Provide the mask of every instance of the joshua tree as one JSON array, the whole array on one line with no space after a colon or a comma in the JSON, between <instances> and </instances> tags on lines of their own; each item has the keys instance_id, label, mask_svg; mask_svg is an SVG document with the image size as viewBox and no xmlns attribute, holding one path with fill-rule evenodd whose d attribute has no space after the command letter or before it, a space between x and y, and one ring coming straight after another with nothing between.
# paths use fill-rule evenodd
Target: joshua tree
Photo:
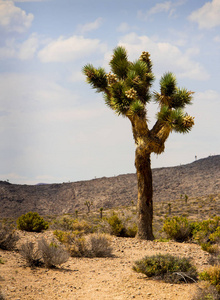
<instances>
[{"instance_id":1,"label":"joshua tree","mask_svg":"<svg viewBox=\"0 0 220 300\"><path fill-rule=\"evenodd\" d=\"M159 154L163 152L165 147L165 142L172 131L183 133L188 133L194 124L194 118L186 114L183 110L187 104L191 103L193 93L183 88L178 88L175 76L171 73L165 73L160 80L160 92L155 92L150 95L150 88L154 79L152 71L152 64L149 52L143 52L137 61L131 62L128 59L126 50L122 47L118 47L114 49L112 58L110 62L111 72L107 74L103 68L96 69L91 63L84 66L83 71L87 78L88 83L98 92L102 92L104 95L105 103L119 115L126 117L130 120L134 139L136 146L135 164L137 173L138 187L138 201L137 205L138 217L138 229L137 238L143 239L154 240L152 229L153 213L153 201L151 160L150 159L151 153ZM146 105L153 98L159 105L159 111L157 114L157 119L152 129L148 128L147 112Z\"/></svg>"},{"instance_id":2,"label":"joshua tree","mask_svg":"<svg viewBox=\"0 0 220 300\"><path fill-rule=\"evenodd\" d=\"M88 213L90 213L90 208L93 204L93 202L91 201L85 201L84 205L86 205L88 210Z\"/></svg>"}]
</instances>

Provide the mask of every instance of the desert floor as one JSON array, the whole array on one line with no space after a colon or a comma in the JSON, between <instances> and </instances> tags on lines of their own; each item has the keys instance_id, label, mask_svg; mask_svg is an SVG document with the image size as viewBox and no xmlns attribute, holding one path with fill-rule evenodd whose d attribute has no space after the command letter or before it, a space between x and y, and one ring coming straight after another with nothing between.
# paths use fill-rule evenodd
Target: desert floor
<instances>
[{"instance_id":1,"label":"desert floor","mask_svg":"<svg viewBox=\"0 0 220 300\"><path fill-rule=\"evenodd\" d=\"M112 299L143 299L160 300L169 299L190 300L197 288L197 284L170 284L155 280L149 279L144 275L135 272L131 269L135 261L142 258L146 255L152 255L158 253L166 253L191 258L199 271L203 270L208 264L209 254L201 250L200 246L195 244L170 242L142 241L130 238L124 238L112 237L113 256L106 258L71 258L59 268L54 269L40 268L33 268L27 267L26 263L17 250L12 252L0 250L0 258L4 263L0 265L0 283L2 291L6 299L26 300L39 299L66 299L70 300L91 299L97 300ZM22 243L26 240L36 240L46 234L48 239L52 233L43 233L33 234L25 232L20 234L21 238L18 242Z\"/></svg>"}]
</instances>

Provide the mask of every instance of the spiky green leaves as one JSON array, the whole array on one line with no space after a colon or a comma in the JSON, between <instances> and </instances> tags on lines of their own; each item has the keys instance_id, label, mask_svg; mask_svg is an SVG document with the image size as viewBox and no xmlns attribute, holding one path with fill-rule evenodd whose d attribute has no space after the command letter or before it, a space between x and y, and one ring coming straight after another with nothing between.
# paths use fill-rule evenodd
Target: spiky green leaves
<instances>
[{"instance_id":1,"label":"spiky green leaves","mask_svg":"<svg viewBox=\"0 0 220 300\"><path fill-rule=\"evenodd\" d=\"M177 82L175 77L172 73L168 72L169 73L166 73L162 76L160 81L161 95L166 96L171 96L175 93L176 87Z\"/></svg>"},{"instance_id":2,"label":"spiky green leaves","mask_svg":"<svg viewBox=\"0 0 220 300\"><path fill-rule=\"evenodd\" d=\"M95 69L92 64L88 64L85 66L84 67L82 71L86 75L87 81L92 87L93 88L97 90L97 92L105 92L107 88L108 84L107 78L106 75L105 70L102 68Z\"/></svg>"},{"instance_id":3,"label":"spiky green leaves","mask_svg":"<svg viewBox=\"0 0 220 300\"><path fill-rule=\"evenodd\" d=\"M124 47L118 47L114 49L114 51L113 56L110 62L111 69L113 73L117 75L119 79L124 79L126 78L130 62L128 61L127 57L127 53Z\"/></svg>"},{"instance_id":4,"label":"spiky green leaves","mask_svg":"<svg viewBox=\"0 0 220 300\"><path fill-rule=\"evenodd\" d=\"M182 88L184 89L178 88L177 88L175 92L175 93L171 99L171 107L174 108L183 108L187 105L191 104L192 102L192 98L193 92L189 91L186 90L188 89Z\"/></svg>"},{"instance_id":5,"label":"spiky green leaves","mask_svg":"<svg viewBox=\"0 0 220 300\"><path fill-rule=\"evenodd\" d=\"M129 114L132 116L135 116L136 115L140 117L145 117L145 115L146 113L144 104L139 100L135 100L137 101L133 101L130 106L130 109L128 113Z\"/></svg>"},{"instance_id":6,"label":"spiky green leaves","mask_svg":"<svg viewBox=\"0 0 220 300\"><path fill-rule=\"evenodd\" d=\"M154 92L154 100L160 104L160 106L166 105L170 108L178 109L176 108L184 108L186 105L191 104L193 92L189 91L184 88L181 88L183 89L177 87L177 82L175 76L171 73L165 73L162 77L160 81L160 87L161 93Z\"/></svg>"},{"instance_id":7,"label":"spiky green leaves","mask_svg":"<svg viewBox=\"0 0 220 300\"><path fill-rule=\"evenodd\" d=\"M159 120L163 123L169 125L171 129L177 132L181 133L185 133L189 132L192 128L194 124L194 118L184 113L184 112L181 108L175 109L171 109L167 106L166 105L162 106L160 111L157 115L158 120Z\"/></svg>"}]
</instances>

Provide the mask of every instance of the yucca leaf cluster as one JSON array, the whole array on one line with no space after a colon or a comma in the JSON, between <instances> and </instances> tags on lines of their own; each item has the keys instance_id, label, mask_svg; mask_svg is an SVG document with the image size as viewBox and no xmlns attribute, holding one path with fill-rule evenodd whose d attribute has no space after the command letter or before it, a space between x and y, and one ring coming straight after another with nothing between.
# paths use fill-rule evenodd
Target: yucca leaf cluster
<instances>
[{"instance_id":1,"label":"yucca leaf cluster","mask_svg":"<svg viewBox=\"0 0 220 300\"><path fill-rule=\"evenodd\" d=\"M177 81L175 76L170 72L164 74L160 80L160 92L149 92L155 78L152 69L152 63L149 52L144 51L137 60L132 62L128 60L126 49L120 46L113 49L113 55L109 63L111 70L108 74L103 68L96 69L90 64L84 65L83 72L86 76L87 81L96 91L104 94L105 103L118 114L129 118L132 124L132 129L136 145L144 145L148 148L148 152L153 152L159 154L164 151L164 144L171 131L183 133L189 132L194 124L194 118L184 112L186 105L191 104L193 92L186 89L177 87ZM156 116L156 123L150 131L148 128L148 124L146 104L152 100L154 100L159 106L159 110Z\"/></svg>"},{"instance_id":2,"label":"yucca leaf cluster","mask_svg":"<svg viewBox=\"0 0 220 300\"><path fill-rule=\"evenodd\" d=\"M137 61L131 63L128 59L126 50L122 47L117 47L114 51L114 53L110 62L111 72L107 74L105 72L102 68L96 69L90 64L88 64L82 69L87 78L88 83L99 92L104 92L106 104L117 113L125 116L137 114L138 115L145 115L145 104L150 101L149 93L149 89L154 79L150 57L148 53L143 54Z\"/></svg>"}]
</instances>

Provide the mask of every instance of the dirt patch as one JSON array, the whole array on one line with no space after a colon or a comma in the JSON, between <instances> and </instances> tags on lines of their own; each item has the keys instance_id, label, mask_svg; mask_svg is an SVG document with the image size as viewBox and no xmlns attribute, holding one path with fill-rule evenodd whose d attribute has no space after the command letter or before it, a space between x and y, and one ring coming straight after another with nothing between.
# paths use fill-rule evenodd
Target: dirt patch
<instances>
[{"instance_id":1,"label":"dirt patch","mask_svg":"<svg viewBox=\"0 0 220 300\"><path fill-rule=\"evenodd\" d=\"M0 264L0 284L6 299L26 300L39 299L70 299L88 299L100 300L107 299L147 299L156 300L171 299L188 300L192 299L192 295L196 288L196 284L170 284L154 280L150 280L144 275L133 272L132 267L135 261L142 258L146 255L152 255L158 253L167 254L165 253L191 258L193 263L199 271L203 270L208 264L209 254L201 250L200 246L195 244L170 242L142 241L130 238L124 238L112 237L113 257L105 258L70 258L67 263L56 269L38 268L31 268L26 266L25 262L18 252L9 252L0 250L0 257L4 264ZM39 239L44 235L48 239L52 237L52 232L48 231L43 234L21 233L20 243L28 239L33 241Z\"/></svg>"}]
</instances>

